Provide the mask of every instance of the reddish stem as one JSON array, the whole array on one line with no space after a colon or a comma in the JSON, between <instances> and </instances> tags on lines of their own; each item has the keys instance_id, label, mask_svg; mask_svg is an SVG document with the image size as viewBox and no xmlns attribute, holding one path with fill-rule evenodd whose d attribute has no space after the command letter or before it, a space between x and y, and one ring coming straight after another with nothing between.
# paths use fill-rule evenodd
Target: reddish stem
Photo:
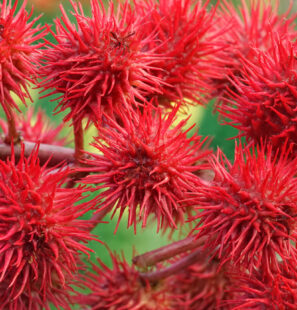
<instances>
[{"instance_id":1,"label":"reddish stem","mask_svg":"<svg viewBox=\"0 0 297 310\"><path fill-rule=\"evenodd\" d=\"M103 209L98 212L93 214L91 220L93 222L91 228L90 226L90 231L91 231L96 228L97 224L101 222L107 213L111 210L113 206L112 205L108 207Z\"/></svg>"},{"instance_id":2,"label":"reddish stem","mask_svg":"<svg viewBox=\"0 0 297 310\"><path fill-rule=\"evenodd\" d=\"M196 241L194 236L191 236L184 239L170 244L155 250L146 253L133 258L133 263L139 267L144 268L154 265L159 262L166 260L173 257L177 255L196 248L200 246L205 243L205 238L200 238Z\"/></svg>"},{"instance_id":3,"label":"reddish stem","mask_svg":"<svg viewBox=\"0 0 297 310\"><path fill-rule=\"evenodd\" d=\"M10 106L6 104L6 108L5 112L7 120L8 128L8 133L4 140L5 143L9 145L12 143L15 144L20 142L20 136L16 128L16 126L14 114Z\"/></svg>"},{"instance_id":4,"label":"reddish stem","mask_svg":"<svg viewBox=\"0 0 297 310\"><path fill-rule=\"evenodd\" d=\"M79 166L81 165L81 161L84 155L83 151L84 149L84 134L82 126L82 121L74 121L73 119L73 127L74 133L75 147L74 156L76 165ZM84 176L86 174L81 172L76 172L69 181L66 186L66 188L73 188L75 185L77 180Z\"/></svg>"},{"instance_id":5,"label":"reddish stem","mask_svg":"<svg viewBox=\"0 0 297 310\"><path fill-rule=\"evenodd\" d=\"M38 156L40 160L41 164L43 164L50 158L48 166L54 166L63 162L67 164L73 163L75 162L74 153L74 149L70 148L46 144L40 144L39 149ZM11 156L11 146L6 144L0 144L0 160L6 160L6 158ZM25 148L25 157L28 157L32 152L36 145L35 143L23 141ZM14 151L16 160L19 160L21 152L21 145L14 145Z\"/></svg>"},{"instance_id":6,"label":"reddish stem","mask_svg":"<svg viewBox=\"0 0 297 310\"><path fill-rule=\"evenodd\" d=\"M83 154L84 146L84 138L82 125L82 121L74 121L73 124L74 129L75 145L75 159L78 165L82 158L84 153Z\"/></svg>"},{"instance_id":7,"label":"reddish stem","mask_svg":"<svg viewBox=\"0 0 297 310\"><path fill-rule=\"evenodd\" d=\"M206 254L201 249L197 249L197 250L182 258L178 261L170 265L169 267L158 270L152 272L144 273L140 273L141 280L142 279L148 281L152 283L168 277L177 273L183 270L187 267L195 263Z\"/></svg>"}]
</instances>

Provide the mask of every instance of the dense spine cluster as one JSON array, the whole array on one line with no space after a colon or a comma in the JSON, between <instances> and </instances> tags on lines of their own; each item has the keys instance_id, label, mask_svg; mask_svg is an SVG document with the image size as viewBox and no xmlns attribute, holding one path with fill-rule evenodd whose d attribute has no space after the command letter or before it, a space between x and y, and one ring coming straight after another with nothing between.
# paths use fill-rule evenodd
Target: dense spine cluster
<instances>
[{"instance_id":1,"label":"dense spine cluster","mask_svg":"<svg viewBox=\"0 0 297 310\"><path fill-rule=\"evenodd\" d=\"M26 1L3 0L0 6L0 101L5 117L0 119L1 134L0 139L0 310L82 309L87 310L281 310L297 309L297 157L297 82L296 15L291 5L279 14L280 1L242 0L236 6L229 0L214 1L190 0L158 0L72 1L60 7L61 16L56 18L53 25L35 25L39 19L27 12ZM103 229L110 217L116 219L115 238L119 238L119 225L123 221L137 233L142 229L149 230L152 223L168 238L168 245L134 257L131 263L107 247L111 264L101 257L102 240L91 230L98 227ZM230 125L237 129L233 161L190 123L189 106L208 107L211 99L223 125ZM33 104L22 114L27 98L31 99L31 87L39 88L42 98L55 96L42 101L47 111L52 101L54 111L63 121L56 126L40 108L36 113ZM173 242L172 235L180 239Z\"/></svg>"}]
</instances>

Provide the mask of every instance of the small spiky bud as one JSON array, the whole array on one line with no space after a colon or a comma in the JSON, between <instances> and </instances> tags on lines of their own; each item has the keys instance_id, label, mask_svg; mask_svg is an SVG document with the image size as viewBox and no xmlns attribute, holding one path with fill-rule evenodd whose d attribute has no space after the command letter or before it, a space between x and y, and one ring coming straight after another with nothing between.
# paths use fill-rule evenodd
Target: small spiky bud
<instances>
[{"instance_id":1,"label":"small spiky bud","mask_svg":"<svg viewBox=\"0 0 297 310\"><path fill-rule=\"evenodd\" d=\"M67 137L62 137L63 124L57 125L53 123L43 110L39 109L35 116L34 113L34 108L29 107L25 114L21 114L15 117L16 127L20 134L21 138L27 141L37 143L42 143L63 146L67 144ZM8 135L8 126L6 121L0 119L0 127L2 130L4 135Z\"/></svg>"}]
</instances>

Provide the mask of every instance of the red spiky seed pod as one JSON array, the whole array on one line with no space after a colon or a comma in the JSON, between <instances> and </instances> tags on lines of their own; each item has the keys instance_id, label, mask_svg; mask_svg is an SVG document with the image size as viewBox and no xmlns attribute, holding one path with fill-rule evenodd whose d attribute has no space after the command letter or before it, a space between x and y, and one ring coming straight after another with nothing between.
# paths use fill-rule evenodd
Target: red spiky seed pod
<instances>
[{"instance_id":1,"label":"red spiky seed pod","mask_svg":"<svg viewBox=\"0 0 297 310\"><path fill-rule=\"evenodd\" d=\"M93 271L83 276L81 281L87 288L91 290L91 294L85 295L81 294L74 297L74 302L82 306L88 306L87 309L94 310L109 310L114 309L129 310L133 309L146 310L165 310L172 309L169 307L170 299L168 296L168 290L162 283L152 286L147 282L141 280L139 272L134 267L129 265L124 259L120 259L115 255L111 254L112 261L113 265L112 269L106 266L103 262L98 259L99 267L93 265Z\"/></svg>"},{"instance_id":2,"label":"red spiky seed pod","mask_svg":"<svg viewBox=\"0 0 297 310\"><path fill-rule=\"evenodd\" d=\"M275 35L273 39L274 44L270 51L253 51L257 57L257 62L252 63L246 59L242 59L242 66L241 77L232 76L232 83L234 90L229 92L231 98L228 104L222 104L219 108L220 113L229 118L225 123L229 124L239 130L238 137L245 137L247 141L254 141L258 143L265 141L273 146L274 149L280 148L286 141L294 146L292 150L296 155L297 147L297 126L296 122L297 118L296 104L297 96L297 81L296 70L297 66L296 53L296 45L288 40L282 40Z\"/></svg>"},{"instance_id":3,"label":"red spiky seed pod","mask_svg":"<svg viewBox=\"0 0 297 310\"><path fill-rule=\"evenodd\" d=\"M202 259L198 261L181 272L169 278L166 283L167 287L171 288L171 293L174 297L171 304L172 309L179 310L181 309L186 310L199 310L218 309L222 310L227 308L221 307L222 301L233 298L233 294L229 293L228 290L232 283L228 271L231 267L226 265L222 268L219 268L219 260L215 258L210 259L206 252Z\"/></svg>"},{"instance_id":4,"label":"red spiky seed pod","mask_svg":"<svg viewBox=\"0 0 297 310\"><path fill-rule=\"evenodd\" d=\"M67 137L62 137L63 124L57 125L53 123L43 110L39 109L34 116L34 108L29 107L25 114L15 115L15 119L17 130L19 131L21 138L26 141L37 143L42 143L54 145L58 145L63 146L67 144ZM2 130L5 137L8 133L8 125L6 121L0 119L0 127Z\"/></svg>"},{"instance_id":5,"label":"red spiky seed pod","mask_svg":"<svg viewBox=\"0 0 297 310\"><path fill-rule=\"evenodd\" d=\"M27 87L29 83L33 82L37 75L37 66L39 62L40 47L44 44L37 42L45 35L46 31L43 27L34 25L38 19L38 17L30 21L33 11L28 14L25 8L27 1L22 1L22 5L17 12L17 8L19 1L15 0L12 7L12 1L3 0L0 6L0 68L1 72L0 79L0 102L7 115L11 115L7 110L13 107L20 111L18 106L9 92L15 93L25 105L25 97L31 98Z\"/></svg>"},{"instance_id":6,"label":"red spiky seed pod","mask_svg":"<svg viewBox=\"0 0 297 310\"><path fill-rule=\"evenodd\" d=\"M22 148L21 158L16 164L12 148L12 158L5 161L0 161L0 184L1 190L0 194L1 204L0 212L1 216L0 235L0 309L32 309L49 309L50 302L58 308L70 309L69 304L69 295L72 290L69 285L83 265L80 256L80 252L88 254L89 250L83 243L93 239L88 230L90 222L76 219L90 209L89 203L76 204L84 197L85 189L78 187L74 189L62 188L63 182L67 180L69 171L65 169L47 169L46 165L40 167L38 156L38 147L34 150L28 159L24 158L24 148Z\"/></svg>"},{"instance_id":7,"label":"red spiky seed pod","mask_svg":"<svg viewBox=\"0 0 297 310\"><path fill-rule=\"evenodd\" d=\"M148 216L154 215L158 224L157 231L161 226L165 229L169 227L176 228L177 224L183 223L187 212L191 213L191 209L183 208L181 202L186 192L193 191L200 182L200 178L194 173L208 167L207 163L199 163L209 156L210 151L203 148L203 144L206 140L195 134L191 138L187 138L187 134L192 128L182 131L188 120L183 120L176 126L172 128L179 106L177 106L169 113L162 115L161 109L156 109L149 105L144 108L142 112L130 116L124 115L120 119L122 126L110 119L104 128L100 129L93 145L101 153L100 155L90 154L91 158L83 162L88 167L81 170L96 173L86 177L82 182L86 184L97 184L94 189L104 189L97 197L99 211L112 208L119 211L118 225L125 209L129 211L128 226L134 225L135 231L137 222L142 221L142 226L146 227Z\"/></svg>"},{"instance_id":8,"label":"red spiky seed pod","mask_svg":"<svg viewBox=\"0 0 297 310\"><path fill-rule=\"evenodd\" d=\"M216 54L218 61L221 65L222 74L220 79L212 79L210 83L214 86L214 90L213 96L218 98L219 102L229 98L228 88L234 90L233 80L233 76L240 77L243 67L240 58L245 57L248 61L257 62L255 55L255 50L267 51L274 47L274 43L271 39L271 33L275 33L281 38L295 40L296 36L295 25L296 13L289 17L293 1L285 14L278 13L279 5L279 0L271 2L271 1L254 0L250 1L245 0L241 0L241 4L238 8L230 1L223 0L217 12L215 26L220 30L226 23L227 19L231 28L224 32L223 39L225 43L225 48Z\"/></svg>"},{"instance_id":9,"label":"red spiky seed pod","mask_svg":"<svg viewBox=\"0 0 297 310\"><path fill-rule=\"evenodd\" d=\"M273 279L263 277L260 270L253 270L252 274L246 274L242 273L233 275L236 280L236 285L230 288L237 297L232 300L226 300L224 304L229 305L230 309L235 310L266 309L276 310L283 309L296 309L297 301L297 282L296 271L283 265L280 266L280 271L275 273Z\"/></svg>"},{"instance_id":10,"label":"red spiky seed pod","mask_svg":"<svg viewBox=\"0 0 297 310\"><path fill-rule=\"evenodd\" d=\"M221 261L221 266L227 261L232 261L234 264L248 269L259 268L269 277L273 277L273 272L279 270L279 258L284 261L291 257L291 263L297 262L297 252L294 244L297 240L295 232L296 224L295 218L297 214L296 165L297 159L288 160L289 150L284 146L281 153L274 156L271 147L266 148L261 146L254 149L245 149L240 145L235 147L235 157L233 165L219 150L217 156L213 157L211 165L215 174L213 182L203 188L201 186L197 193L196 203L202 211L196 214L199 221L195 229L199 230L197 237L208 236L205 247L209 249L213 249Z\"/></svg>"},{"instance_id":11,"label":"red spiky seed pod","mask_svg":"<svg viewBox=\"0 0 297 310\"><path fill-rule=\"evenodd\" d=\"M166 83L161 86L162 93L157 94L159 104L170 108L172 101L181 101L185 103L184 98L200 103L205 102L205 97L203 101L203 94L207 95L210 91L209 85L205 81L210 77L217 76L217 71L213 55L224 46L220 38L223 29L216 31L213 18L216 8L212 8L208 11L209 0L202 4L202 1L182 0L147 0L143 1L137 1L136 12L143 17L141 31L142 36L145 38L153 33L156 40L149 41L146 47L147 50L153 50L164 57L154 65L162 70L151 70L152 73L160 78ZM155 94L151 94L150 98Z\"/></svg>"},{"instance_id":12,"label":"red spiky seed pod","mask_svg":"<svg viewBox=\"0 0 297 310\"><path fill-rule=\"evenodd\" d=\"M134 15L128 0L123 3L118 2L118 8L116 12L111 2L107 13L101 0L91 0L92 17L85 16L80 4L71 2L73 8L78 30L70 21L62 6L61 7L62 15L61 19L56 19L55 24L57 33L51 32L58 43L47 42L47 48L44 52L45 65L41 69L41 75L43 79L41 85L45 90L52 89L51 94L63 94L57 99L61 99L58 106L60 112L70 108L64 119L66 122L72 118L74 122L79 121L86 117L91 121L100 122L103 111L110 115L122 109L129 110L135 102L135 98L143 103L146 93L157 91L160 80L147 72L157 57L150 52L142 49L152 39L151 35L145 38L140 38L139 27L139 18Z\"/></svg>"}]
</instances>

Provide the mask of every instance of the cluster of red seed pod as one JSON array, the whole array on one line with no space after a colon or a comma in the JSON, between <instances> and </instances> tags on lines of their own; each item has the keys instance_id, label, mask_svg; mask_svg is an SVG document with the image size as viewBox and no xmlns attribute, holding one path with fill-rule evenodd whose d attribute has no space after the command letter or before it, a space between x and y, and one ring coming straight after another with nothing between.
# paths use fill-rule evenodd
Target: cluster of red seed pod
<instances>
[{"instance_id":1,"label":"cluster of red seed pod","mask_svg":"<svg viewBox=\"0 0 297 310\"><path fill-rule=\"evenodd\" d=\"M278 12L278 1L244 0L237 6L226 0L211 5L211 1L193 0L139 0L109 1L107 10L101 0L90 0L90 15L86 14L81 3L70 0L72 19L61 4L61 17L55 19L54 25L36 26L37 19L26 11L26 2L4 0L0 5L0 99L6 119L0 121L2 132L0 144L0 309L9 310L71 309L77 305L81 309L164 310L297 309L297 176L297 79L296 16L290 7L284 15ZM127 216L127 227L133 226L136 234L138 223L145 229L151 221L157 223L157 230L171 234L190 223L191 231L184 239L134 258L132 264L111 252L112 267L105 266L98 255L97 265L85 263L93 250L86 244L91 240L103 243L92 231L108 213L117 218L118 225ZM220 149L211 150L209 138L190 133L194 126L187 127L188 118L177 121L179 113L186 113L189 105L207 105L211 99L215 100L215 109L221 114L224 125L230 125L238 129L237 141L232 162ZM36 115L31 107L22 116L16 98L25 104L30 95L31 83L47 94L42 96L55 95L55 113L64 112L64 120L57 128L40 109ZM84 133L91 124L98 134L91 143L96 152L87 152L84 148ZM62 136L62 129L73 128L75 150L67 147L70 139ZM92 213L91 220L81 219L88 212Z\"/></svg>"}]
</instances>

